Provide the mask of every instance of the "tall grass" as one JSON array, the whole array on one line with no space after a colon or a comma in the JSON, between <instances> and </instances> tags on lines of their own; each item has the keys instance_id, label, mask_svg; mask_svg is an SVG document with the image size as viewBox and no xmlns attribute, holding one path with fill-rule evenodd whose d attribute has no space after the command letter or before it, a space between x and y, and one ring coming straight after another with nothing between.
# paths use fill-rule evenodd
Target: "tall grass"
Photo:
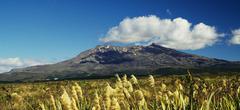
<instances>
[{"instance_id":1,"label":"tall grass","mask_svg":"<svg viewBox=\"0 0 240 110\"><path fill-rule=\"evenodd\" d=\"M86 81L67 81L40 83L10 84L0 85L0 110L76 110L239 110L240 106L240 83L238 79L231 78L207 79L208 78L193 77L189 71L187 75L178 77L156 77L149 75L150 77L137 79L134 75L131 75L129 79L127 75L119 76L117 74L115 79Z\"/></svg>"}]
</instances>

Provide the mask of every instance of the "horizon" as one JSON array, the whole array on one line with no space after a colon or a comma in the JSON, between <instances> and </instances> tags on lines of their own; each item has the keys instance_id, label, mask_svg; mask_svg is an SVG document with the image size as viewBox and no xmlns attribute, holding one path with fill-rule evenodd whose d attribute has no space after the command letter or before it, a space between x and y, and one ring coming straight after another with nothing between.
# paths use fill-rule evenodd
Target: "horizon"
<instances>
[{"instance_id":1,"label":"horizon","mask_svg":"<svg viewBox=\"0 0 240 110\"><path fill-rule=\"evenodd\" d=\"M215 58L233 61L240 61L240 25L240 14L238 14L240 1L200 1L196 2L190 1L186 1L181 3L176 1L157 1L153 0L147 1L142 0L138 1L134 0L130 1L94 1L95 3L89 1L83 2L75 0L70 1L58 0L47 0L37 1L25 0L21 1L15 0L4 0L0 2L0 11L1 15L0 22L0 37L1 45L0 50L2 53L0 56L0 73L8 71L14 68L19 68L31 66L60 62L71 58L86 50L93 48L98 45L117 45L121 46L134 45L147 45L151 43L156 43L162 46L171 48L188 53L204 56L211 58Z\"/></svg>"}]
</instances>

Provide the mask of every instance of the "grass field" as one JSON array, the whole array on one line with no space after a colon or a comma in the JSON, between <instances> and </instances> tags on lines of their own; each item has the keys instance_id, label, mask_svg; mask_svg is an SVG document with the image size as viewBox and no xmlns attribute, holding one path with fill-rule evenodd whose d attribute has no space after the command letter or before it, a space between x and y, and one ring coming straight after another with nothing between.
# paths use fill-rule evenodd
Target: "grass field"
<instances>
[{"instance_id":1,"label":"grass field","mask_svg":"<svg viewBox=\"0 0 240 110\"><path fill-rule=\"evenodd\" d=\"M190 74L186 75L176 76L161 76L136 77L133 75L127 77L126 75L119 77L117 74L115 78L107 79L85 80L52 81L48 82L24 83L16 83L0 84L0 110L215 110L240 110L240 80L236 77L225 76L211 77L194 77Z\"/></svg>"}]
</instances>

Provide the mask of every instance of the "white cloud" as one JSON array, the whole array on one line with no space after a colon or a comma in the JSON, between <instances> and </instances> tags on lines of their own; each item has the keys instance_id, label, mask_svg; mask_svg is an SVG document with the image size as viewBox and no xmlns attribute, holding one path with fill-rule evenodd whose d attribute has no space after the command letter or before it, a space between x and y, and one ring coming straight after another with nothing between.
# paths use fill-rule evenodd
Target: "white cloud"
<instances>
[{"instance_id":1,"label":"white cloud","mask_svg":"<svg viewBox=\"0 0 240 110\"><path fill-rule=\"evenodd\" d=\"M13 58L4 58L6 59L0 58L0 73L7 72L14 68L21 68L25 67L38 65L47 64L47 62L43 61L34 60L30 59L21 59L17 57Z\"/></svg>"},{"instance_id":2,"label":"white cloud","mask_svg":"<svg viewBox=\"0 0 240 110\"><path fill-rule=\"evenodd\" d=\"M207 25L203 23L195 24L197 25L192 25L188 20L181 18L176 18L172 20L170 19L161 19L156 16L152 15L150 16L146 16L130 18L126 18L122 21L121 21L119 25L111 28L107 33L105 37L101 38L100 37L100 41L105 42L109 42L132 43L155 43L161 45L165 47L181 50L194 50L203 48L207 46L210 46L216 43L223 34L218 34L215 28L215 27Z\"/></svg>"},{"instance_id":3,"label":"white cloud","mask_svg":"<svg viewBox=\"0 0 240 110\"><path fill-rule=\"evenodd\" d=\"M168 10L167 8L166 12L167 14L172 15L172 13L169 8Z\"/></svg>"},{"instance_id":4,"label":"white cloud","mask_svg":"<svg viewBox=\"0 0 240 110\"><path fill-rule=\"evenodd\" d=\"M232 33L233 36L230 41L231 44L240 44L240 27L239 29L233 30Z\"/></svg>"}]
</instances>

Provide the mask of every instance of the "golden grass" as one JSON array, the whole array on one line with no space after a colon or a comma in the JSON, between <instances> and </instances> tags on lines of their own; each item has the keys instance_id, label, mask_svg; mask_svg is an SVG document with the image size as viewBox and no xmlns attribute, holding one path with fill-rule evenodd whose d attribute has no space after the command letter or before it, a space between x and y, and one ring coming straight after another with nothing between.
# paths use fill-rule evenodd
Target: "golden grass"
<instances>
[{"instance_id":1,"label":"golden grass","mask_svg":"<svg viewBox=\"0 0 240 110\"><path fill-rule=\"evenodd\" d=\"M67 81L46 82L32 83L18 83L0 84L0 110L240 110L240 80L236 78L206 78L194 77L190 74L183 76L155 77L151 75L148 77L142 77L139 79L132 74L128 79L127 74L121 77L116 74L116 78L108 79L93 80Z\"/></svg>"}]
</instances>

